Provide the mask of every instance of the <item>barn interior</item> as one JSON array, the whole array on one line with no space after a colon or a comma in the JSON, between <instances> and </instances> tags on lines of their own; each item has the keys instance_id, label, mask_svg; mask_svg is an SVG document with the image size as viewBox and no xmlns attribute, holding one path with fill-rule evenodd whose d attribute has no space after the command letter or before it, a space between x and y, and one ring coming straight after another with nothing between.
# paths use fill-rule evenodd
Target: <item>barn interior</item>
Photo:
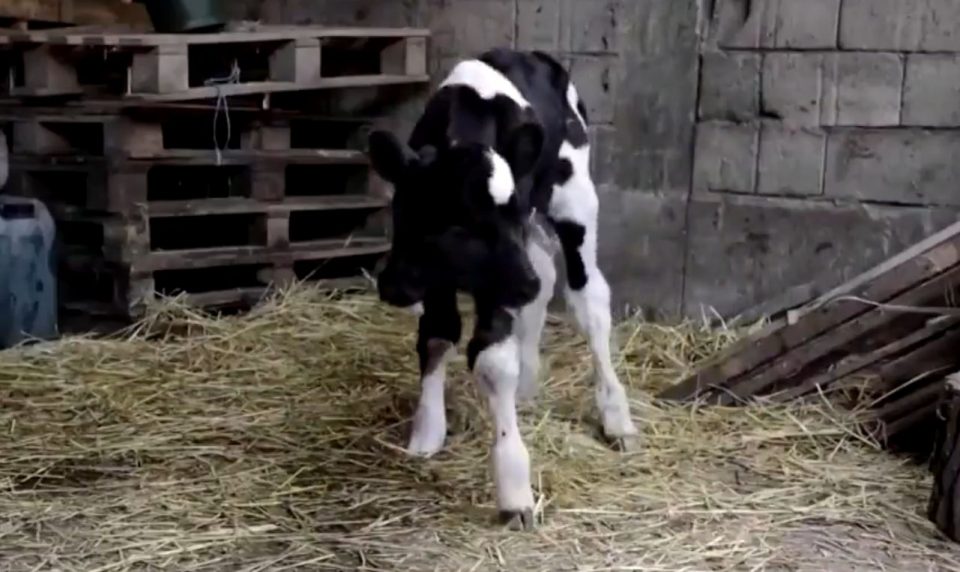
<instances>
[{"instance_id":1,"label":"barn interior","mask_svg":"<svg viewBox=\"0 0 960 572\"><path fill-rule=\"evenodd\" d=\"M960 278L960 229L954 185L960 114L955 78L960 77L960 12L951 0L930 0L921 6L862 0L284 0L224 2L217 0L0 0L0 122L6 183L0 191L0 567L12 571L518 570L771 571L960 570L956 454L960 413L960 314L953 288ZM519 407L521 432L533 459L536 528L520 533L499 524L489 464L492 419L460 348L447 377L447 444L431 459L412 458L404 451L420 391L415 318L379 302L371 281L390 246L390 188L367 163L367 135L376 127L407 134L428 96L456 62L494 46L545 51L570 69L590 115L591 169L601 200L599 260L614 292L614 365L628 391L640 437L624 451L606 444L594 410L594 367L587 341L574 327L559 295L547 322L537 400Z\"/></svg>"}]
</instances>

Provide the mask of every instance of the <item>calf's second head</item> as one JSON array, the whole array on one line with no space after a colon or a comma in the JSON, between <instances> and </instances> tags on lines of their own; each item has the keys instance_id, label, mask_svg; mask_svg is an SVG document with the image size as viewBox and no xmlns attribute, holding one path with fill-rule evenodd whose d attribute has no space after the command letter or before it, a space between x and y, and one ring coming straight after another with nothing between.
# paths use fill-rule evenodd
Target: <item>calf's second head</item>
<instances>
[{"instance_id":1,"label":"calf's second head","mask_svg":"<svg viewBox=\"0 0 960 572\"><path fill-rule=\"evenodd\" d=\"M439 147L427 146L414 150L386 131L376 131L371 134L369 154L373 169L394 187L392 203L392 245L383 270L378 277L379 294L383 301L396 306L410 306L422 301L428 289L435 286L455 287L509 306L521 306L532 300L539 290L539 281L527 257L524 245L526 195L530 185L529 176L538 159L543 140L542 132L537 125L523 125L508 136L500 152L483 144L453 142Z\"/></svg>"}]
</instances>

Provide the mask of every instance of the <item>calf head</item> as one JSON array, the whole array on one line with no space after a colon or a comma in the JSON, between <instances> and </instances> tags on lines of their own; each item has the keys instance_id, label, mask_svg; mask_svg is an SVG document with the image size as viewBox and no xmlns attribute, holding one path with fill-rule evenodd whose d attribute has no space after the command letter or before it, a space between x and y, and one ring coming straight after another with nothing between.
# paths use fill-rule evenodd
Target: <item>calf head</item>
<instances>
[{"instance_id":1,"label":"calf head","mask_svg":"<svg viewBox=\"0 0 960 572\"><path fill-rule=\"evenodd\" d=\"M526 199L531 171L536 165L543 143L543 135L539 126L529 124L517 128L506 138L500 153L482 144L454 143L440 147L428 146L414 150L389 133L377 130L370 135L370 157L373 169L394 186L392 248L377 282L382 301L404 308L419 303L431 287L452 287L469 292L493 303L513 307L525 305L534 299L539 290L539 280L526 254Z\"/></svg>"}]
</instances>

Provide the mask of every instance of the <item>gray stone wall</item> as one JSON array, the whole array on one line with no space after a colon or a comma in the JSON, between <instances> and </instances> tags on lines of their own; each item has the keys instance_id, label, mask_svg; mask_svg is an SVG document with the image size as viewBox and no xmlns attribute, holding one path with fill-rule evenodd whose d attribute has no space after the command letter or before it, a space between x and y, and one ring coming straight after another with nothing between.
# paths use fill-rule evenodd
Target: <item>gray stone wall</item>
<instances>
[{"instance_id":1,"label":"gray stone wall","mask_svg":"<svg viewBox=\"0 0 960 572\"><path fill-rule=\"evenodd\" d=\"M601 264L614 288L617 310L640 307L652 317L731 315L802 285L810 293L830 287L956 219L960 157L960 0L269 0L236 5L238 15L270 22L430 27L432 33L430 61L437 82L458 59L498 45L551 52L569 66L590 112L594 142L594 174L601 189Z\"/></svg>"},{"instance_id":2,"label":"gray stone wall","mask_svg":"<svg viewBox=\"0 0 960 572\"><path fill-rule=\"evenodd\" d=\"M956 184L960 163L960 1L945 0L715 0L703 36L685 296L686 313L696 313L709 305L727 316L798 284L810 284L814 292L832 286L956 219L960 191Z\"/></svg>"}]
</instances>

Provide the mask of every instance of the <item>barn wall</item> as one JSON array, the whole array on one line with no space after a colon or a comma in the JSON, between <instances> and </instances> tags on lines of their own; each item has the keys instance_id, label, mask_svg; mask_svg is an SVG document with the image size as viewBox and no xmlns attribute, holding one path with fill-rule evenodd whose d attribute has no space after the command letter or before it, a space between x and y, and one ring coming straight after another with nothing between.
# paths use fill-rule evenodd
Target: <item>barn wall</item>
<instances>
[{"instance_id":1,"label":"barn wall","mask_svg":"<svg viewBox=\"0 0 960 572\"><path fill-rule=\"evenodd\" d=\"M555 53L571 70L589 107L594 138L594 169L602 190L601 263L614 288L617 308L641 307L653 316L700 315L709 306L728 316L808 281L815 290L833 285L955 219L960 200L960 129L960 38L960 4L952 0L508 0L269 0L238 8L238 14L271 22L426 26L432 29L431 63L436 81L460 58L499 44Z\"/></svg>"},{"instance_id":2,"label":"barn wall","mask_svg":"<svg viewBox=\"0 0 960 572\"><path fill-rule=\"evenodd\" d=\"M715 0L703 43L685 304L688 312L708 303L726 314L778 294L791 285L812 282L818 287L834 285L954 220L960 201L960 130L960 24L960 3L952 0Z\"/></svg>"}]
</instances>

